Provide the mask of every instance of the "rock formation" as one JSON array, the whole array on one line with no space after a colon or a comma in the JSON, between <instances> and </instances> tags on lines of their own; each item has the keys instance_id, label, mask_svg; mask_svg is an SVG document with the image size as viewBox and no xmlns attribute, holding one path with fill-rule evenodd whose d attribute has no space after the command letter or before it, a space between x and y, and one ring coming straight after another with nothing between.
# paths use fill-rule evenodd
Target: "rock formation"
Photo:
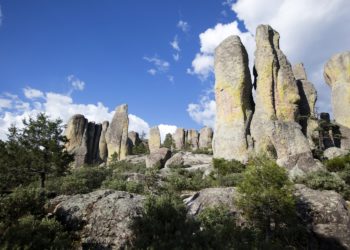
<instances>
[{"instance_id":1,"label":"rock formation","mask_svg":"<svg viewBox=\"0 0 350 250\"><path fill-rule=\"evenodd\" d=\"M236 159L244 162L248 160L249 132L249 127L253 111L252 87L251 78L248 66L248 55L238 36L230 36L223 41L215 50L215 86L216 108L216 119L214 136L213 141L214 158Z\"/></svg>"},{"instance_id":2,"label":"rock formation","mask_svg":"<svg viewBox=\"0 0 350 250\"><path fill-rule=\"evenodd\" d=\"M193 150L197 150L198 148L199 138L199 134L197 130L193 129L189 129L187 132L187 136L186 143L189 148L189 149Z\"/></svg>"},{"instance_id":3,"label":"rock formation","mask_svg":"<svg viewBox=\"0 0 350 250\"><path fill-rule=\"evenodd\" d=\"M116 156L118 160L122 160L126 158L128 147L127 149L128 127L129 120L128 117L128 108L127 104L123 104L116 108L115 113L106 133L106 139L108 151L108 160L110 160L112 156Z\"/></svg>"},{"instance_id":4,"label":"rock formation","mask_svg":"<svg viewBox=\"0 0 350 250\"><path fill-rule=\"evenodd\" d=\"M142 143L141 139L139 138L139 134L137 132L133 131L132 131L128 133L128 151L130 155L132 152L132 148L139 145L141 143Z\"/></svg>"},{"instance_id":5,"label":"rock formation","mask_svg":"<svg viewBox=\"0 0 350 250\"><path fill-rule=\"evenodd\" d=\"M181 150L185 148L185 141L186 133L184 128L177 128L175 132L172 136L173 137L174 145L176 150Z\"/></svg>"},{"instance_id":6,"label":"rock formation","mask_svg":"<svg viewBox=\"0 0 350 250\"><path fill-rule=\"evenodd\" d=\"M308 81L305 69L303 63L298 64L294 65L293 70L294 75L297 82L300 97L299 110L299 122L302 127L303 134L307 136L311 148L316 148L314 141L318 137L317 132L314 131L318 128L316 109L315 111L315 106L317 98L317 92L313 84Z\"/></svg>"},{"instance_id":7,"label":"rock formation","mask_svg":"<svg viewBox=\"0 0 350 250\"><path fill-rule=\"evenodd\" d=\"M155 168L159 169L163 168L166 162L171 156L171 151L167 148L157 148L159 149L154 149L150 154L146 156L146 167L149 168Z\"/></svg>"},{"instance_id":8,"label":"rock formation","mask_svg":"<svg viewBox=\"0 0 350 250\"><path fill-rule=\"evenodd\" d=\"M161 145L161 142L160 131L158 127L159 126L155 126L150 129L149 134L148 144L150 152L151 153L159 149Z\"/></svg>"},{"instance_id":9,"label":"rock formation","mask_svg":"<svg viewBox=\"0 0 350 250\"><path fill-rule=\"evenodd\" d=\"M99 142L102 128L102 124L95 124L94 122L90 122L82 115L79 114L75 115L68 121L66 130L65 131L65 136L67 137L68 141L66 145L66 148L69 153L74 154L74 161L73 166L78 167L82 166L85 164L92 164L100 162L99 151Z\"/></svg>"},{"instance_id":10,"label":"rock formation","mask_svg":"<svg viewBox=\"0 0 350 250\"><path fill-rule=\"evenodd\" d=\"M199 141L199 148L202 149L212 149L212 146L213 132L212 128L208 127L204 127L200 130Z\"/></svg>"},{"instance_id":11,"label":"rock formation","mask_svg":"<svg viewBox=\"0 0 350 250\"><path fill-rule=\"evenodd\" d=\"M340 53L333 56L330 59L326 64L324 68L324 75L326 83L331 87L332 91L332 106L334 117L336 122L345 127L350 128L350 65L350 51Z\"/></svg>"},{"instance_id":12,"label":"rock formation","mask_svg":"<svg viewBox=\"0 0 350 250\"><path fill-rule=\"evenodd\" d=\"M106 162L108 157L108 152L106 140L106 134L109 124L109 122L108 121L104 121L102 124L101 137L100 135L99 146L99 156L101 160L101 161Z\"/></svg>"}]
</instances>

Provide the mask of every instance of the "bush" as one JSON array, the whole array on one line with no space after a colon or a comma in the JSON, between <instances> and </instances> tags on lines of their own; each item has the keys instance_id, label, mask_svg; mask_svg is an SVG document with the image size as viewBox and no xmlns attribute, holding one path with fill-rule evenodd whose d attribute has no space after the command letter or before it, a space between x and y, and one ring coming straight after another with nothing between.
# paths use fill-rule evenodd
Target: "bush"
<instances>
[{"instance_id":1,"label":"bush","mask_svg":"<svg viewBox=\"0 0 350 250\"><path fill-rule=\"evenodd\" d=\"M284 236L291 230L296 219L295 206L295 202L293 194L292 184L289 180L285 169L280 167L273 161L266 158L257 158L252 160L243 175L243 178L238 187L239 196L237 199L237 206L242 210L244 215L247 220L248 224L258 230L261 240L265 246L279 246L278 242L284 240Z\"/></svg>"},{"instance_id":2,"label":"bush","mask_svg":"<svg viewBox=\"0 0 350 250\"><path fill-rule=\"evenodd\" d=\"M213 155L213 151L211 149L207 148L200 148L196 150L193 150L192 153L195 154L204 154Z\"/></svg>"},{"instance_id":3,"label":"bush","mask_svg":"<svg viewBox=\"0 0 350 250\"><path fill-rule=\"evenodd\" d=\"M120 191L126 191L128 192L141 194L144 193L144 185L140 183L133 181L128 181L123 178L113 178L105 180L102 185L105 188L112 189Z\"/></svg>"},{"instance_id":4,"label":"bush","mask_svg":"<svg viewBox=\"0 0 350 250\"><path fill-rule=\"evenodd\" d=\"M142 142L137 145L134 145L132 148L132 153L130 154L137 155L143 154L147 154L149 153L149 149L148 148L145 144L145 143Z\"/></svg>"},{"instance_id":5,"label":"bush","mask_svg":"<svg viewBox=\"0 0 350 250\"><path fill-rule=\"evenodd\" d=\"M149 196L145 201L144 210L140 217L135 218L134 222L131 227L134 233L135 237L131 245L136 249L194 249L195 239L196 236L194 232L198 232L198 226L193 219L187 217L187 212L185 206L180 198L168 193L157 197L153 196Z\"/></svg>"},{"instance_id":6,"label":"bush","mask_svg":"<svg viewBox=\"0 0 350 250\"><path fill-rule=\"evenodd\" d=\"M53 219L47 219L45 218L40 220L36 219L33 215L29 215L19 219L18 222L6 229L4 233L1 238L0 248L3 249L71 249L72 245L71 239L60 223Z\"/></svg>"},{"instance_id":7,"label":"bush","mask_svg":"<svg viewBox=\"0 0 350 250\"><path fill-rule=\"evenodd\" d=\"M350 154L342 157L338 157L328 160L325 161L325 165L328 171L335 172L343 170L347 167L350 167Z\"/></svg>"},{"instance_id":8,"label":"bush","mask_svg":"<svg viewBox=\"0 0 350 250\"><path fill-rule=\"evenodd\" d=\"M230 160L230 161L220 158L213 158L213 163L214 169L216 169L220 175L225 175L233 173L240 173L244 171L245 169L245 165L238 161L234 160Z\"/></svg>"},{"instance_id":9,"label":"bush","mask_svg":"<svg viewBox=\"0 0 350 250\"><path fill-rule=\"evenodd\" d=\"M108 169L109 168L113 170L113 173L139 173L144 174L146 171L147 170L145 164L140 164L142 163L137 164L129 163L131 162L122 161L118 161L108 165Z\"/></svg>"},{"instance_id":10,"label":"bush","mask_svg":"<svg viewBox=\"0 0 350 250\"><path fill-rule=\"evenodd\" d=\"M175 191L192 190L196 191L211 186L211 180L208 178L203 178L203 172L199 170L193 171L188 171L184 169L178 168L173 168L172 170L172 174L167 177L168 187L171 190Z\"/></svg>"},{"instance_id":11,"label":"bush","mask_svg":"<svg viewBox=\"0 0 350 250\"><path fill-rule=\"evenodd\" d=\"M75 194L82 194L90 192L96 189L101 187L102 182L107 178L107 176L111 175L112 170L110 169L98 167L91 167L87 166L73 170L71 174L63 177L59 178L52 179L47 182L47 187L48 191L54 192L58 194L72 195Z\"/></svg>"}]
</instances>

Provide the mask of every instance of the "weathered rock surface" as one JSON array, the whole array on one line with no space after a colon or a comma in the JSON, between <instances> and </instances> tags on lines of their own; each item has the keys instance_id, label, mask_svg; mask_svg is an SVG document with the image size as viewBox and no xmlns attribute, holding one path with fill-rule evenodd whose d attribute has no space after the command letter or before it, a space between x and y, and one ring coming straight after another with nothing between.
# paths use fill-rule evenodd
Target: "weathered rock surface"
<instances>
[{"instance_id":1,"label":"weathered rock surface","mask_svg":"<svg viewBox=\"0 0 350 250\"><path fill-rule=\"evenodd\" d=\"M350 150L350 128L342 126L343 125L338 124L339 130L341 136L340 145L341 148L346 150Z\"/></svg>"},{"instance_id":2,"label":"weathered rock surface","mask_svg":"<svg viewBox=\"0 0 350 250\"><path fill-rule=\"evenodd\" d=\"M269 139L269 134L265 132L265 127L271 125L265 124L275 120L286 121L296 121L298 114L298 108L297 104L300 99L296 82L293 73L292 68L286 57L279 47L279 34L268 25L261 25L257 27L256 36L255 64L254 69L256 94L255 101L256 102L255 111L251 125L251 131L254 141L255 152L266 152L271 154L271 148L273 148Z\"/></svg>"},{"instance_id":3,"label":"weathered rock surface","mask_svg":"<svg viewBox=\"0 0 350 250\"><path fill-rule=\"evenodd\" d=\"M331 159L338 157L347 155L350 152L347 150L335 147L329 147L331 148L327 148L323 153L326 158Z\"/></svg>"},{"instance_id":4,"label":"weathered rock surface","mask_svg":"<svg viewBox=\"0 0 350 250\"><path fill-rule=\"evenodd\" d=\"M324 75L326 83L331 87L332 91L332 106L334 117L336 122L346 127L350 128L350 66L350 51L345 52L333 55L325 65L324 70Z\"/></svg>"},{"instance_id":5,"label":"weathered rock surface","mask_svg":"<svg viewBox=\"0 0 350 250\"><path fill-rule=\"evenodd\" d=\"M326 239L333 239L337 241L339 245L343 246L346 250L350 248L350 215L348 206L342 197L337 193L333 191L319 191L310 189L303 185L298 184L294 186L296 189L295 194L297 198L297 208L299 215L314 233L321 238Z\"/></svg>"},{"instance_id":6,"label":"weathered rock surface","mask_svg":"<svg viewBox=\"0 0 350 250\"><path fill-rule=\"evenodd\" d=\"M184 128L177 128L175 132L172 136L173 137L174 145L176 150L181 150L185 149L185 145L186 141L185 140L186 136L186 132Z\"/></svg>"},{"instance_id":7,"label":"weathered rock surface","mask_svg":"<svg viewBox=\"0 0 350 250\"><path fill-rule=\"evenodd\" d=\"M101 137L100 135L99 146L99 155L100 159L104 162L106 162L108 157L108 152L106 138L106 134L109 124L109 122L108 121L104 121L102 124Z\"/></svg>"},{"instance_id":8,"label":"weathered rock surface","mask_svg":"<svg viewBox=\"0 0 350 250\"><path fill-rule=\"evenodd\" d=\"M318 135L314 133L318 126L316 113L315 106L317 98L317 92L313 84L308 81L306 72L303 63L298 64L294 65L293 70L295 78L296 79L300 97L299 110L299 122L302 127L303 134L307 136L311 148L316 148L315 144L313 140Z\"/></svg>"},{"instance_id":9,"label":"weathered rock surface","mask_svg":"<svg viewBox=\"0 0 350 250\"><path fill-rule=\"evenodd\" d=\"M57 219L71 230L79 232L81 248L85 249L124 249L132 238L134 233L129 228L134 218L141 215L144 197L140 195L132 194L123 191L103 190L99 190L94 192L86 194L69 196L60 196L50 201L49 207L53 210L53 214L57 217Z\"/></svg>"},{"instance_id":10,"label":"weathered rock surface","mask_svg":"<svg viewBox=\"0 0 350 250\"><path fill-rule=\"evenodd\" d=\"M99 142L102 128L102 124L96 124L93 122L89 122L83 115L77 114L72 117L68 122L67 127L65 131L65 135L69 141L65 146L68 152L74 155L75 160L73 164L76 168L83 165L86 164L100 163L99 150Z\"/></svg>"},{"instance_id":11,"label":"weathered rock surface","mask_svg":"<svg viewBox=\"0 0 350 250\"><path fill-rule=\"evenodd\" d=\"M121 160L125 159L128 151L127 143L128 135L128 126L129 122L128 115L128 108L127 104L123 104L116 108L115 113L106 133L106 139L108 151L108 160L116 153L117 159Z\"/></svg>"},{"instance_id":12,"label":"weathered rock surface","mask_svg":"<svg viewBox=\"0 0 350 250\"><path fill-rule=\"evenodd\" d=\"M199 139L199 148L202 149L212 149L213 130L213 129L209 127L204 127L200 130Z\"/></svg>"},{"instance_id":13,"label":"weathered rock surface","mask_svg":"<svg viewBox=\"0 0 350 250\"><path fill-rule=\"evenodd\" d=\"M155 150L148 155L146 157L146 167L149 168L156 168L160 169L163 168L166 162L171 156L171 151L167 148L160 148L156 150Z\"/></svg>"},{"instance_id":14,"label":"weathered rock surface","mask_svg":"<svg viewBox=\"0 0 350 250\"><path fill-rule=\"evenodd\" d=\"M148 144L150 152L151 153L158 150L159 149L161 145L161 141L160 132L158 126L151 128L149 134Z\"/></svg>"},{"instance_id":15,"label":"weathered rock surface","mask_svg":"<svg viewBox=\"0 0 350 250\"><path fill-rule=\"evenodd\" d=\"M180 167L184 166L184 158L185 152L180 151L172 156L171 158L167 160L165 164L165 168L169 168Z\"/></svg>"},{"instance_id":16,"label":"weathered rock surface","mask_svg":"<svg viewBox=\"0 0 350 250\"><path fill-rule=\"evenodd\" d=\"M193 195L185 199L184 202L188 209L188 215L195 216L201 213L204 209L209 208L213 208L221 205L226 206L233 215L237 214L238 210L234 203L234 199L238 193L234 187L228 187L226 188L209 188L201 190Z\"/></svg>"},{"instance_id":17,"label":"weathered rock surface","mask_svg":"<svg viewBox=\"0 0 350 250\"><path fill-rule=\"evenodd\" d=\"M146 155L128 155L125 160L127 162L129 162L133 164L145 164L146 159Z\"/></svg>"},{"instance_id":18,"label":"weathered rock surface","mask_svg":"<svg viewBox=\"0 0 350 250\"><path fill-rule=\"evenodd\" d=\"M214 158L234 159L245 162L248 158L248 141L249 127L254 107L253 108L252 87L251 78L248 66L248 57L245 49L238 36L230 36L223 41L215 50L215 86L216 108L216 119L213 143Z\"/></svg>"},{"instance_id":19,"label":"weathered rock surface","mask_svg":"<svg viewBox=\"0 0 350 250\"><path fill-rule=\"evenodd\" d=\"M187 132L187 138L186 142L188 146L189 146L191 150L197 150L198 148L199 138L199 134L197 130L193 129L189 129Z\"/></svg>"}]
</instances>

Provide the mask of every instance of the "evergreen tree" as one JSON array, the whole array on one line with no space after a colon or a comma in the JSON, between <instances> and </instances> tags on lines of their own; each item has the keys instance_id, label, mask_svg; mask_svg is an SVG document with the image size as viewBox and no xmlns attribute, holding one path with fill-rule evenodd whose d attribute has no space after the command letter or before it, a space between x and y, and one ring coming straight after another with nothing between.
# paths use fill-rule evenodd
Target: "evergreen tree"
<instances>
[{"instance_id":1,"label":"evergreen tree","mask_svg":"<svg viewBox=\"0 0 350 250\"><path fill-rule=\"evenodd\" d=\"M167 133L164 141L162 146L167 148L171 149L173 145L173 141L172 136L170 133Z\"/></svg>"}]
</instances>

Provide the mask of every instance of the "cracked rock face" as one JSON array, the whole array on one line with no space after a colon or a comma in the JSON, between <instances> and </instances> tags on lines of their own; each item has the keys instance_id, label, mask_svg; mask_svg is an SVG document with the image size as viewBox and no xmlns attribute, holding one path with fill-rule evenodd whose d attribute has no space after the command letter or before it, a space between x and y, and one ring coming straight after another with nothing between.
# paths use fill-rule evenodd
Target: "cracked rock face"
<instances>
[{"instance_id":1,"label":"cracked rock face","mask_svg":"<svg viewBox=\"0 0 350 250\"><path fill-rule=\"evenodd\" d=\"M103 190L99 190L91 193L69 196L60 196L50 201L49 206L53 209L53 213L60 222L72 230L79 233L81 247L84 249L121 249L125 248L134 235L130 228L129 228L134 218L141 215L144 197L140 195L132 194L123 191Z\"/></svg>"},{"instance_id":2,"label":"cracked rock face","mask_svg":"<svg viewBox=\"0 0 350 250\"><path fill-rule=\"evenodd\" d=\"M180 150L185 149L185 144L186 132L184 128L177 128L175 132L172 136L174 144L174 146L176 150Z\"/></svg>"},{"instance_id":3,"label":"cracked rock face","mask_svg":"<svg viewBox=\"0 0 350 250\"><path fill-rule=\"evenodd\" d=\"M127 104L123 104L116 108L115 113L111 122L109 125L105 136L107 144L108 152L108 159L111 159L112 156L116 154L118 160L125 160L128 150L128 146L127 142L128 136L128 127L129 123L128 114L128 108Z\"/></svg>"},{"instance_id":4,"label":"cracked rock face","mask_svg":"<svg viewBox=\"0 0 350 250\"><path fill-rule=\"evenodd\" d=\"M187 137L186 142L192 151L193 150L197 150L199 145L199 134L197 130L193 129L189 129L187 132Z\"/></svg>"},{"instance_id":5,"label":"cracked rock face","mask_svg":"<svg viewBox=\"0 0 350 250\"><path fill-rule=\"evenodd\" d=\"M248 66L248 56L244 46L238 36L230 36L223 41L215 50L215 87L216 109L216 118L213 142L213 152L215 158L235 159L244 162L248 160L248 134L249 126L253 110L252 87L251 78Z\"/></svg>"},{"instance_id":6,"label":"cracked rock face","mask_svg":"<svg viewBox=\"0 0 350 250\"><path fill-rule=\"evenodd\" d=\"M334 117L337 123L350 129L350 65L350 51L337 54L331 57L325 65L324 70L324 75L326 83L331 87L332 91L332 106Z\"/></svg>"},{"instance_id":7,"label":"cracked rock face","mask_svg":"<svg viewBox=\"0 0 350 250\"><path fill-rule=\"evenodd\" d=\"M200 130L199 139L199 148L202 149L212 149L212 146L213 132L212 128L208 127L204 127Z\"/></svg>"}]
</instances>

